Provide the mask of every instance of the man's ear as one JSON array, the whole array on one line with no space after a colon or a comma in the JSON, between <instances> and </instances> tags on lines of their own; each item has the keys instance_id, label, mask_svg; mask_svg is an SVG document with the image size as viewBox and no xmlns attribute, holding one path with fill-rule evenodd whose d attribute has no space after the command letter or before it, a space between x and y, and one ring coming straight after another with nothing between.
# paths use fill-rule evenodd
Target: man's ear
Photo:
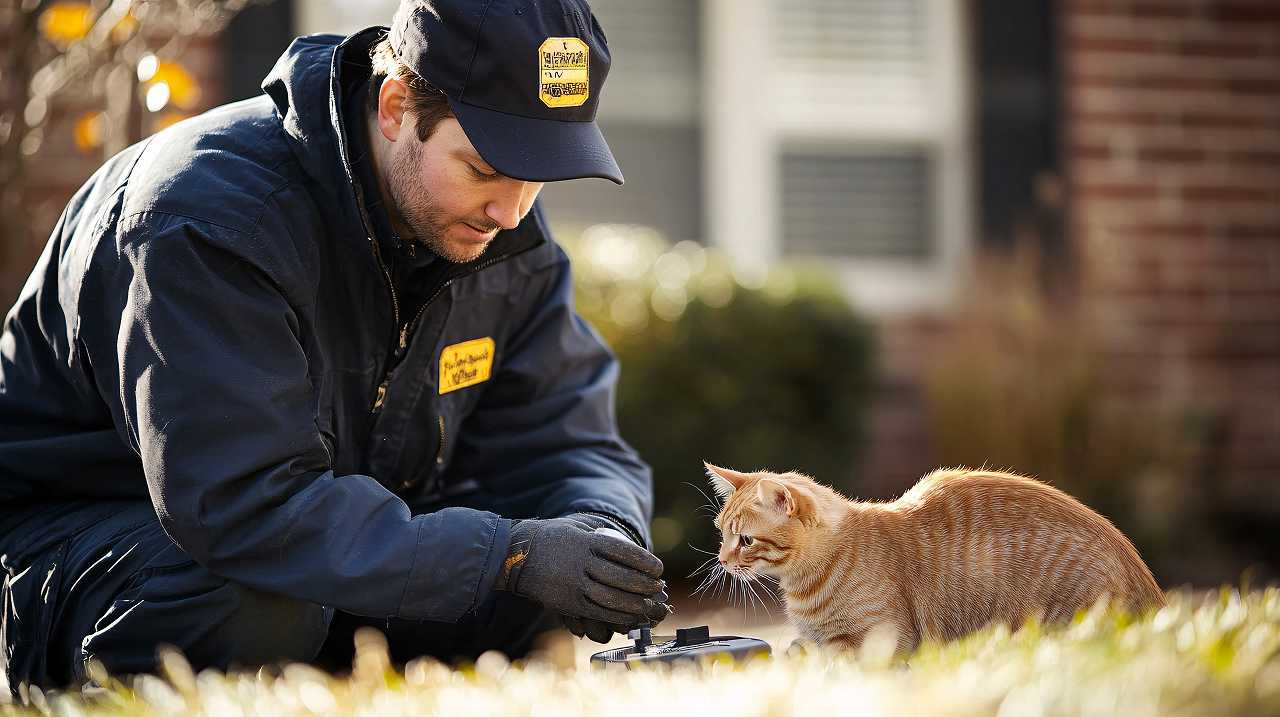
<instances>
[{"instance_id":1,"label":"man's ear","mask_svg":"<svg viewBox=\"0 0 1280 717\"><path fill-rule=\"evenodd\" d=\"M381 134L389 141L397 141L404 127L405 111L405 105L408 89L406 83L391 77L385 77L378 92L377 126Z\"/></svg>"},{"instance_id":2,"label":"man's ear","mask_svg":"<svg viewBox=\"0 0 1280 717\"><path fill-rule=\"evenodd\" d=\"M765 478L757 482L756 489L757 498L761 506L768 510L773 510L792 518L798 519L802 524L810 526L817 524L818 519L815 502L808 493L798 488L794 489L777 480Z\"/></svg>"},{"instance_id":3,"label":"man's ear","mask_svg":"<svg viewBox=\"0 0 1280 717\"><path fill-rule=\"evenodd\" d=\"M704 461L704 465L711 484L718 496L722 499L726 498L742 486L748 479L747 475L728 469L719 467Z\"/></svg>"}]
</instances>

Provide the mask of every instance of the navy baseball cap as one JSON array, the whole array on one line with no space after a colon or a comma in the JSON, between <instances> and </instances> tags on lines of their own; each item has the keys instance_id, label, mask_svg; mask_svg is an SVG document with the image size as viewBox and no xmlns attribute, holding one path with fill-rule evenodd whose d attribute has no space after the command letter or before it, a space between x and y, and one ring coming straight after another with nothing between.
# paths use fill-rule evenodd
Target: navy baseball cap
<instances>
[{"instance_id":1,"label":"navy baseball cap","mask_svg":"<svg viewBox=\"0 0 1280 717\"><path fill-rule=\"evenodd\" d=\"M598 103L611 60L605 37L585 0L402 0L390 27L390 42L398 57L423 78L445 93L453 112L472 144L488 164L504 175L526 181L542 182L591 177L605 178L622 185L624 177L595 121Z\"/></svg>"}]
</instances>

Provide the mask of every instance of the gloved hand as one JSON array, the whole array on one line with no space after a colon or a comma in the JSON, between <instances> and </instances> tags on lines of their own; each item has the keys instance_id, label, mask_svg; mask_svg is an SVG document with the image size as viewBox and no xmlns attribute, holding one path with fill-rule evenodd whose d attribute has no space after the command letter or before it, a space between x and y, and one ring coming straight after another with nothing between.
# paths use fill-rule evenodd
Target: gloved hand
<instances>
[{"instance_id":1,"label":"gloved hand","mask_svg":"<svg viewBox=\"0 0 1280 717\"><path fill-rule=\"evenodd\" d=\"M667 617L668 609L657 599L663 592L661 561L642 547L607 532L595 532L583 523L570 518L516 520L511 530L510 549L494 588L530 598L570 619L599 622L624 631L643 622L655 622ZM600 634L599 626L592 626L592 634Z\"/></svg>"},{"instance_id":2,"label":"gloved hand","mask_svg":"<svg viewBox=\"0 0 1280 717\"><path fill-rule=\"evenodd\" d=\"M634 543L644 547L639 537L635 536L631 528L625 526L619 521L603 514L588 512L570 513L564 517L582 524L589 529L609 529L614 530Z\"/></svg>"},{"instance_id":3,"label":"gloved hand","mask_svg":"<svg viewBox=\"0 0 1280 717\"><path fill-rule=\"evenodd\" d=\"M604 644L610 641L615 633L626 634L630 630L626 626L610 624L602 621L579 618L562 615L561 619L566 629L576 637L586 637L596 642Z\"/></svg>"},{"instance_id":4,"label":"gloved hand","mask_svg":"<svg viewBox=\"0 0 1280 717\"><path fill-rule=\"evenodd\" d=\"M566 629L576 637L585 637L602 644L609 642L615 633L625 634L630 630L625 626L612 624L601 621L562 615L562 621ZM618 521L602 514L584 512L571 514L564 517L585 525L589 529L597 531L612 531L620 537L639 543L639 539L634 536L631 530ZM665 590L665 582L662 582L663 588L652 600L665 606L669 598ZM667 606L669 614L671 608ZM657 620L651 621L655 625Z\"/></svg>"}]
</instances>

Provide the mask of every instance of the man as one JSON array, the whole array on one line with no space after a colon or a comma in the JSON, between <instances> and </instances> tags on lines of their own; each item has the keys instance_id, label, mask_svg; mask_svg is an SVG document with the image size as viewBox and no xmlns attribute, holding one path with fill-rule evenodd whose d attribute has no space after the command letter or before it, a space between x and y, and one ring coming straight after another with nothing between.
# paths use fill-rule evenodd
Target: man
<instances>
[{"instance_id":1,"label":"man","mask_svg":"<svg viewBox=\"0 0 1280 717\"><path fill-rule=\"evenodd\" d=\"M2 654L10 684L79 682L95 657L116 673L150 670L158 643L177 645L196 666L249 665L282 659L343 663L359 624L386 630L394 657L474 655L485 649L527 650L534 634L559 620L596 640L666 615L660 561L646 550L652 493L649 470L619 438L611 404L617 363L572 308L568 260L551 239L535 199L544 181L622 176L593 120L610 60L604 36L583 0L404 3L388 29L296 39L264 82L265 96L220 108L158 134L107 162L72 199L7 322L0 345L0 553L6 570Z\"/></svg>"}]
</instances>

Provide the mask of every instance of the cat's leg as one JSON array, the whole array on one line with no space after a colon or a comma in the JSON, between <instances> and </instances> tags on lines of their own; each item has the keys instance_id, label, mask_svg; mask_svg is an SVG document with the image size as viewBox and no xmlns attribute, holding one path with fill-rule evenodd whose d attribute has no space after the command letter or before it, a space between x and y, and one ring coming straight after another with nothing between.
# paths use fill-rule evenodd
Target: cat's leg
<instances>
[{"instance_id":1,"label":"cat's leg","mask_svg":"<svg viewBox=\"0 0 1280 717\"><path fill-rule=\"evenodd\" d=\"M793 639L785 653L790 657L797 657L806 655L812 652L818 647L818 643L812 639L801 636Z\"/></svg>"},{"instance_id":2,"label":"cat's leg","mask_svg":"<svg viewBox=\"0 0 1280 717\"><path fill-rule=\"evenodd\" d=\"M901 656L911 653L918 646L920 639L906 610L888 606L883 611L873 617L864 618L855 622L846 622L824 642L829 645L841 649L859 651L869 639L880 645L892 646L894 655Z\"/></svg>"}]
</instances>

